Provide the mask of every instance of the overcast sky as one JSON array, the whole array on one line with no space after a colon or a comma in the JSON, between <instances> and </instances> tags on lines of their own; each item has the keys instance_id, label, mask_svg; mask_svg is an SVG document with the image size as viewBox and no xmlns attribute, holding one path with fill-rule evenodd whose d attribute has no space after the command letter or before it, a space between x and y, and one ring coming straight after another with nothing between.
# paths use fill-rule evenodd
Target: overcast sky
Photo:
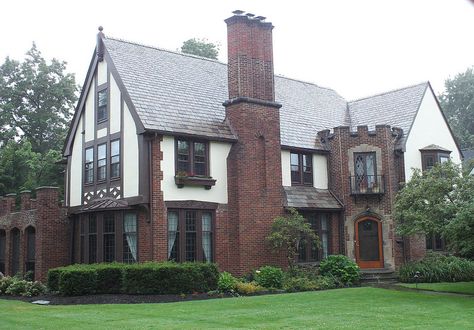
<instances>
[{"instance_id":1,"label":"overcast sky","mask_svg":"<svg viewBox=\"0 0 474 330\"><path fill-rule=\"evenodd\" d=\"M29 0L6 0L1 3L0 36L0 58L10 57L20 60L34 41L47 59L54 57L68 62L68 71L75 73L79 84L83 83L94 46L98 26L103 24L106 35L173 50L178 49L184 40L195 37L204 38L221 45L219 60L226 62L226 27L223 20L231 15L231 11L239 9L266 17L273 25L275 73L332 88L349 100L430 80L437 94L443 90L445 79L474 65L474 5L469 0L333 0L285 1L247 0L151 1L137 0L129 1L83 0L79 1Z\"/></svg>"}]
</instances>

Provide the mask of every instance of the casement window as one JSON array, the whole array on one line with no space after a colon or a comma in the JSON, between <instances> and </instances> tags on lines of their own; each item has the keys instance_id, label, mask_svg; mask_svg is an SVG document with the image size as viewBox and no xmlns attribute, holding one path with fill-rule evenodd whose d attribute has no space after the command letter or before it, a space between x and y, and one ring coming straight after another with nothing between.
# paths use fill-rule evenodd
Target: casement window
<instances>
[{"instance_id":1,"label":"casement window","mask_svg":"<svg viewBox=\"0 0 474 330\"><path fill-rule=\"evenodd\" d=\"M132 263L137 262L137 221L135 213L125 213L123 221L123 262L128 263Z\"/></svg>"},{"instance_id":2,"label":"casement window","mask_svg":"<svg viewBox=\"0 0 474 330\"><path fill-rule=\"evenodd\" d=\"M168 213L168 260L173 260L178 262L191 261L213 262L213 212L201 210L185 210L170 210Z\"/></svg>"},{"instance_id":3,"label":"casement window","mask_svg":"<svg viewBox=\"0 0 474 330\"><path fill-rule=\"evenodd\" d=\"M91 214L89 215L88 224L88 238L89 254L88 252L89 258L89 263L96 263L97 261L97 218L95 214Z\"/></svg>"},{"instance_id":4,"label":"casement window","mask_svg":"<svg viewBox=\"0 0 474 330\"><path fill-rule=\"evenodd\" d=\"M364 153L354 153L354 174L355 172L354 185L353 190L360 192L366 192L368 188L368 190L372 190L377 184L376 161L376 152L368 152Z\"/></svg>"},{"instance_id":5,"label":"casement window","mask_svg":"<svg viewBox=\"0 0 474 330\"><path fill-rule=\"evenodd\" d=\"M176 174L186 176L208 176L208 145L206 142L189 140L182 139L178 139L176 143Z\"/></svg>"},{"instance_id":6,"label":"casement window","mask_svg":"<svg viewBox=\"0 0 474 330\"><path fill-rule=\"evenodd\" d=\"M97 105L97 122L99 123L107 120L107 113L108 93L106 88L101 90L97 92L98 98Z\"/></svg>"},{"instance_id":7,"label":"casement window","mask_svg":"<svg viewBox=\"0 0 474 330\"><path fill-rule=\"evenodd\" d=\"M107 176L107 144L100 144L102 145L98 145L97 152L97 159L98 157L97 164L97 179L98 181L102 181L106 180Z\"/></svg>"},{"instance_id":8,"label":"casement window","mask_svg":"<svg viewBox=\"0 0 474 330\"><path fill-rule=\"evenodd\" d=\"M321 244L319 248L317 246L314 241L306 239L307 238L301 240L298 247L298 262L315 262L320 261L328 256L330 252L329 245L330 240L329 235L329 229L330 225L329 214L325 213L314 213L306 215L307 220L314 232L318 235Z\"/></svg>"},{"instance_id":9,"label":"casement window","mask_svg":"<svg viewBox=\"0 0 474 330\"><path fill-rule=\"evenodd\" d=\"M448 153L444 152L438 152L434 151L428 152L422 151L421 155L422 155L422 171L429 170L437 163L444 163L449 161L450 157Z\"/></svg>"},{"instance_id":10,"label":"casement window","mask_svg":"<svg viewBox=\"0 0 474 330\"><path fill-rule=\"evenodd\" d=\"M137 215L133 212L128 212L116 211L114 212L101 212L81 215L79 220L80 232L79 250L80 255L76 260L82 263L113 262L113 261L131 263L138 261L138 242Z\"/></svg>"},{"instance_id":11,"label":"casement window","mask_svg":"<svg viewBox=\"0 0 474 330\"><path fill-rule=\"evenodd\" d=\"M313 186L313 175L312 154L293 153L293 151L290 155L291 179L292 185L308 185Z\"/></svg>"},{"instance_id":12,"label":"casement window","mask_svg":"<svg viewBox=\"0 0 474 330\"><path fill-rule=\"evenodd\" d=\"M440 251L444 251L446 246L445 241L441 236L441 235L436 233L426 234L426 248L427 250Z\"/></svg>"},{"instance_id":13,"label":"casement window","mask_svg":"<svg viewBox=\"0 0 474 330\"><path fill-rule=\"evenodd\" d=\"M95 182L94 181L94 149L92 146L91 148L87 148L85 151L85 155L84 174L84 181L86 184Z\"/></svg>"},{"instance_id":14,"label":"casement window","mask_svg":"<svg viewBox=\"0 0 474 330\"><path fill-rule=\"evenodd\" d=\"M115 261L115 220L114 213L106 213L103 218L103 256L104 262L110 262Z\"/></svg>"},{"instance_id":15,"label":"casement window","mask_svg":"<svg viewBox=\"0 0 474 330\"><path fill-rule=\"evenodd\" d=\"M110 177L111 179L115 179L120 177L120 140L115 140L111 142L110 147L111 151L110 152Z\"/></svg>"}]
</instances>

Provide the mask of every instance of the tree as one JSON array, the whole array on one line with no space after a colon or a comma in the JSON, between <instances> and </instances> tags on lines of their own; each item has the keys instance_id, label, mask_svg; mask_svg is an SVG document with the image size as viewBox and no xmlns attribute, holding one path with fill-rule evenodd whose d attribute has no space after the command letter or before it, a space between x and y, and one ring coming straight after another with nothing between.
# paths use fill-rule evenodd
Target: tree
<instances>
[{"instance_id":1,"label":"tree","mask_svg":"<svg viewBox=\"0 0 474 330\"><path fill-rule=\"evenodd\" d=\"M181 52L195 55L212 59L217 59L219 51L219 45L210 42L206 39L199 39L193 38L183 42L183 44L181 48Z\"/></svg>"},{"instance_id":2,"label":"tree","mask_svg":"<svg viewBox=\"0 0 474 330\"><path fill-rule=\"evenodd\" d=\"M397 230L400 234L409 235L419 233L428 234L437 233L447 240L449 250L465 256L474 257L474 176L463 176L460 166L448 162L443 164L436 164L431 170L422 172L418 169L414 171L412 178L397 195L395 203L394 215L398 222Z\"/></svg>"},{"instance_id":3,"label":"tree","mask_svg":"<svg viewBox=\"0 0 474 330\"><path fill-rule=\"evenodd\" d=\"M266 239L273 248L279 251L283 250L286 256L290 270L294 270L294 265L295 259L298 254L298 248L300 241L306 242L307 241L316 243L315 246L319 247L320 243L318 237L303 216L297 212L298 211L290 207L288 215L275 218L272 224L270 235Z\"/></svg>"},{"instance_id":4,"label":"tree","mask_svg":"<svg viewBox=\"0 0 474 330\"><path fill-rule=\"evenodd\" d=\"M74 74L64 73L66 63L53 59L49 65L34 44L26 54L25 60L21 63L7 57L0 67L0 124L2 128L0 132L0 139L4 141L9 139L23 137L31 143L33 151L44 153L51 149L59 150L62 146L77 98L76 94L77 90Z\"/></svg>"},{"instance_id":5,"label":"tree","mask_svg":"<svg viewBox=\"0 0 474 330\"><path fill-rule=\"evenodd\" d=\"M453 130L454 135L456 136L460 144L461 148L469 149L474 148L474 76L473 67L467 69L464 73L459 73L454 78L445 80L445 91L439 97L441 106Z\"/></svg>"}]
</instances>

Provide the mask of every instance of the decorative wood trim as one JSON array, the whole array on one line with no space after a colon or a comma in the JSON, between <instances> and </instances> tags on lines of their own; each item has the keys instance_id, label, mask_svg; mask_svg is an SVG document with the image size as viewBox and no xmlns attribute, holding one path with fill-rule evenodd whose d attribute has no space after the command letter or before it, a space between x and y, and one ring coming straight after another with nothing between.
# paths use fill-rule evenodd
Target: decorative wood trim
<instances>
[{"instance_id":1,"label":"decorative wood trim","mask_svg":"<svg viewBox=\"0 0 474 330\"><path fill-rule=\"evenodd\" d=\"M207 190L211 189L211 187L215 185L216 181L216 179L209 178L205 177L191 176L174 176L175 182L178 187L178 188L182 188L186 185L195 186L203 186Z\"/></svg>"},{"instance_id":2,"label":"decorative wood trim","mask_svg":"<svg viewBox=\"0 0 474 330\"><path fill-rule=\"evenodd\" d=\"M190 200L184 200L182 201L165 201L165 206L166 204L167 209L188 209L209 210L215 210L218 208L219 204L217 203L200 201Z\"/></svg>"}]
</instances>

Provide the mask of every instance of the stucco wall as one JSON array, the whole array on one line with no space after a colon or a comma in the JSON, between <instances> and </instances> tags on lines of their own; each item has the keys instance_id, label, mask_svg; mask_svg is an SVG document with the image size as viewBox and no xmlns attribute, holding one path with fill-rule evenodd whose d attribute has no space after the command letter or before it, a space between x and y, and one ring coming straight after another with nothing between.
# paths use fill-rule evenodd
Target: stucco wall
<instances>
[{"instance_id":1,"label":"stucco wall","mask_svg":"<svg viewBox=\"0 0 474 330\"><path fill-rule=\"evenodd\" d=\"M324 189L328 189L328 179L327 158L325 155L313 154L312 160L313 162L313 184L315 188ZM291 186L291 179L290 150L282 150L281 153L282 175L282 186Z\"/></svg>"},{"instance_id":2,"label":"stucco wall","mask_svg":"<svg viewBox=\"0 0 474 330\"><path fill-rule=\"evenodd\" d=\"M94 114L95 110L95 94L94 79L88 92L85 104L85 128L84 126L85 134L85 142L88 142L94 140L94 130L95 124L94 126L95 116ZM77 128L82 131L82 124Z\"/></svg>"},{"instance_id":3,"label":"stucco wall","mask_svg":"<svg viewBox=\"0 0 474 330\"><path fill-rule=\"evenodd\" d=\"M209 142L210 176L216 180L216 184L210 190L206 190L202 187L185 186L182 188L178 188L174 181L175 171L175 141L173 136L164 136L160 146L163 153L163 159L161 162L161 168L163 172L163 179L161 183L161 188L163 192L164 201L189 200L193 200L228 204L227 185L227 157L231 147L231 143L215 142Z\"/></svg>"},{"instance_id":4,"label":"stucco wall","mask_svg":"<svg viewBox=\"0 0 474 330\"><path fill-rule=\"evenodd\" d=\"M127 105L124 102L124 111L123 116L124 118L123 145L123 197L128 197L137 196L139 191L139 168L138 141L135 123Z\"/></svg>"},{"instance_id":5,"label":"stucco wall","mask_svg":"<svg viewBox=\"0 0 474 330\"><path fill-rule=\"evenodd\" d=\"M420 149L431 144L435 144L452 151L450 155L453 162L457 163L461 163L461 158L454 140L438 106L434 96L429 88L426 91L419 110L414 122L406 143L405 162L405 167L406 179L409 180L412 175L412 168L421 168L422 164Z\"/></svg>"},{"instance_id":6,"label":"stucco wall","mask_svg":"<svg viewBox=\"0 0 474 330\"><path fill-rule=\"evenodd\" d=\"M110 108L109 122L110 120L110 134L112 134L120 131L121 127L121 96L119 88L115 80L111 74L110 76L110 105L109 110Z\"/></svg>"},{"instance_id":7,"label":"stucco wall","mask_svg":"<svg viewBox=\"0 0 474 330\"><path fill-rule=\"evenodd\" d=\"M82 137L83 117L82 115L79 121L77 132L76 130L75 134L74 141L72 149L71 161L71 165L70 169L71 173L70 178L70 185L69 189L70 197L70 206L77 206L81 204L82 187L83 179L82 175L83 175L82 167L83 161L83 148Z\"/></svg>"},{"instance_id":8,"label":"stucco wall","mask_svg":"<svg viewBox=\"0 0 474 330\"><path fill-rule=\"evenodd\" d=\"M97 81L99 86L107 82L107 64L105 60L98 63L97 74Z\"/></svg>"}]
</instances>

